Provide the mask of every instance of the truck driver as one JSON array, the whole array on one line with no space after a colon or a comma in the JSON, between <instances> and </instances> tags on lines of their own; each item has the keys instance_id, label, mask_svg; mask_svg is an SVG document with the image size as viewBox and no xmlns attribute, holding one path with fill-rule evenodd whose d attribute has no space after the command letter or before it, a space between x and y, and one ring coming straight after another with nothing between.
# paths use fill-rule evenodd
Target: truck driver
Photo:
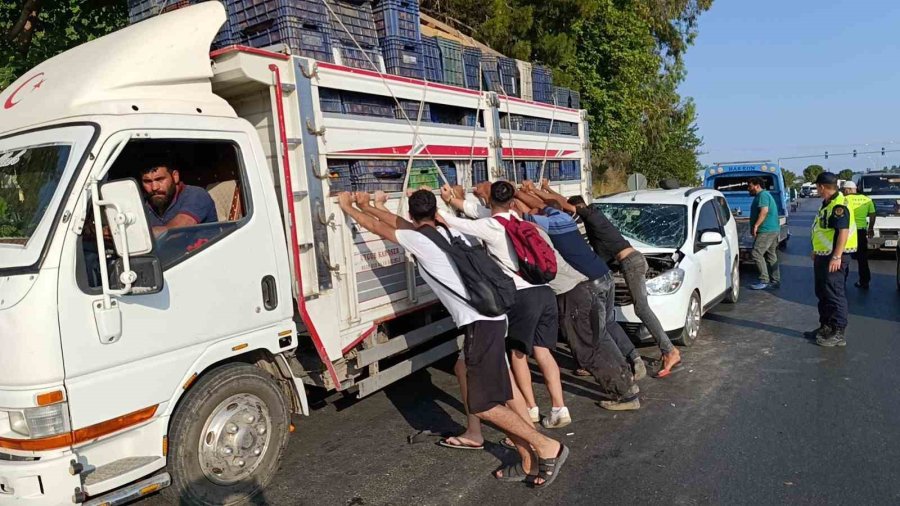
<instances>
[{"instance_id":1,"label":"truck driver","mask_svg":"<svg viewBox=\"0 0 900 506\"><path fill-rule=\"evenodd\" d=\"M179 171L170 159L157 159L146 164L141 171L141 183L146 196L149 222L156 237L170 229L190 226L205 223L213 223L218 221L216 209L214 202L206 190L200 187L188 185L181 181Z\"/></svg>"}]
</instances>

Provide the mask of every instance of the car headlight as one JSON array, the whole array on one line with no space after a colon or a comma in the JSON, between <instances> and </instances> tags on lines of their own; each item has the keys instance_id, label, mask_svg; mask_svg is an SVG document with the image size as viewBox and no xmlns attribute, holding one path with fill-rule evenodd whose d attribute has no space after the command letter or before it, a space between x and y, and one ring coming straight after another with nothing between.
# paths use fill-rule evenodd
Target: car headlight
<instances>
[{"instance_id":1,"label":"car headlight","mask_svg":"<svg viewBox=\"0 0 900 506\"><path fill-rule=\"evenodd\" d=\"M676 292L681 286L684 280L685 275L685 271L679 268L675 268L664 272L658 276L647 281L646 284L648 295L668 295Z\"/></svg>"},{"instance_id":2,"label":"car headlight","mask_svg":"<svg viewBox=\"0 0 900 506\"><path fill-rule=\"evenodd\" d=\"M63 402L47 406L14 410L6 410L11 431L26 438L37 439L59 435L70 431L67 403Z\"/></svg>"}]
</instances>

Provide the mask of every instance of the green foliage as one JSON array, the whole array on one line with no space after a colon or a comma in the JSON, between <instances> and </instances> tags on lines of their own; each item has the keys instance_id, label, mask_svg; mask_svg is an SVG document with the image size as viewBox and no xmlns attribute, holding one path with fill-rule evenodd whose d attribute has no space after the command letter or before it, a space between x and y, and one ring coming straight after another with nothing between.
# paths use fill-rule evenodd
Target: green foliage
<instances>
[{"instance_id":1,"label":"green foliage","mask_svg":"<svg viewBox=\"0 0 900 506\"><path fill-rule=\"evenodd\" d=\"M0 4L0 89L4 89L23 73L45 60L70 48L99 37L125 26L127 19L126 2L115 0L9 0ZM18 22L26 18L24 25Z\"/></svg>"},{"instance_id":2,"label":"green foliage","mask_svg":"<svg viewBox=\"0 0 900 506\"><path fill-rule=\"evenodd\" d=\"M814 183L819 174L825 172L825 168L820 165L814 164L806 167L803 172L804 177L805 181Z\"/></svg>"},{"instance_id":3,"label":"green foliage","mask_svg":"<svg viewBox=\"0 0 900 506\"><path fill-rule=\"evenodd\" d=\"M785 182L785 186L788 188L792 188L799 185L798 176L793 172L787 169L783 169L783 174Z\"/></svg>"},{"instance_id":4,"label":"green foliage","mask_svg":"<svg viewBox=\"0 0 900 506\"><path fill-rule=\"evenodd\" d=\"M852 180L853 176L853 170L849 169L844 169L838 173L838 177L839 179L848 180Z\"/></svg>"}]
</instances>

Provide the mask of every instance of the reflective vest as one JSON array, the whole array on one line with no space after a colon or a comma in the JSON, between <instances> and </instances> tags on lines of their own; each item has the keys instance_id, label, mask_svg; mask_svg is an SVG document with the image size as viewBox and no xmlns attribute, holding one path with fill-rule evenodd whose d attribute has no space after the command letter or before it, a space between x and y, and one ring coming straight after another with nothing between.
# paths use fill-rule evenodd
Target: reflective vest
<instances>
[{"instance_id":1,"label":"reflective vest","mask_svg":"<svg viewBox=\"0 0 900 506\"><path fill-rule=\"evenodd\" d=\"M872 199L865 195L859 194L851 194L846 196L847 201L850 208L857 223L857 228L861 227L866 227L868 223L868 212L863 208L868 208L872 203Z\"/></svg>"},{"instance_id":2,"label":"reflective vest","mask_svg":"<svg viewBox=\"0 0 900 506\"><path fill-rule=\"evenodd\" d=\"M849 230L850 232L845 245L844 252L855 252L857 249L857 229L852 209L849 206L846 197L838 191L827 205L819 210L813 224L811 237L813 250L816 255L830 255L833 249L835 236L835 229L829 227L829 222L834 212L835 207L840 205L845 206L846 210L849 214Z\"/></svg>"}]
</instances>

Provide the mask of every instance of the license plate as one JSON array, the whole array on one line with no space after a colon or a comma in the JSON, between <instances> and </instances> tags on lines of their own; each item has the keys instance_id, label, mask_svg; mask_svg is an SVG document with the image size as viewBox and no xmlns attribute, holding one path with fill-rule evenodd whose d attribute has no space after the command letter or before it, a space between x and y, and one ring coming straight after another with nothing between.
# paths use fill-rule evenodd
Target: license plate
<instances>
[{"instance_id":1,"label":"license plate","mask_svg":"<svg viewBox=\"0 0 900 506\"><path fill-rule=\"evenodd\" d=\"M893 247L897 247L898 241L899 240L886 240L885 243L885 247L891 248Z\"/></svg>"}]
</instances>

